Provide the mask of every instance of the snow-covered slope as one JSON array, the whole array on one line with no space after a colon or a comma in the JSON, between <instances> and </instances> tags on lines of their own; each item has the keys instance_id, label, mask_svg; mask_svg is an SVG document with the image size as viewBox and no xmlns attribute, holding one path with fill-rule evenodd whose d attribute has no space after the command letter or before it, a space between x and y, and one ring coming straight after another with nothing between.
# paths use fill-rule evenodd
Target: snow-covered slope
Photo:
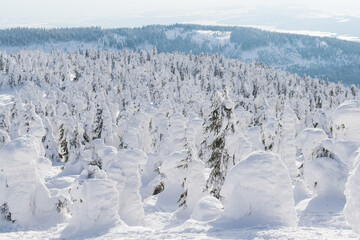
<instances>
[{"instance_id":1,"label":"snow-covered slope","mask_svg":"<svg viewBox=\"0 0 360 240\"><path fill-rule=\"evenodd\" d=\"M354 84L359 86L360 66L360 43L342 40L329 37L322 37L273 32L247 27L236 27L214 26L188 25L177 24L168 26L156 25L131 29L127 28L109 29L93 28L34 29L18 28L14 29L0 30L0 50L10 52L16 52L24 49L50 51L54 49L61 49L67 51L85 50L91 48L117 50L127 49L136 51L142 49L150 50L156 47L159 52L180 52L197 54L204 53L221 55L249 62L253 61L262 62L270 66L300 75L307 75L336 82L341 81L349 85Z\"/></svg>"},{"instance_id":2,"label":"snow-covered slope","mask_svg":"<svg viewBox=\"0 0 360 240\"><path fill-rule=\"evenodd\" d=\"M249 64L215 55L158 54L155 50L138 52L89 50L81 52L58 52L25 51L2 55L0 109L0 238L64 238L135 239L147 237L151 239L216 238L303 239L326 238L357 239L356 215L358 211L356 194L359 164L358 115L359 88L290 74L256 62Z\"/></svg>"}]
</instances>

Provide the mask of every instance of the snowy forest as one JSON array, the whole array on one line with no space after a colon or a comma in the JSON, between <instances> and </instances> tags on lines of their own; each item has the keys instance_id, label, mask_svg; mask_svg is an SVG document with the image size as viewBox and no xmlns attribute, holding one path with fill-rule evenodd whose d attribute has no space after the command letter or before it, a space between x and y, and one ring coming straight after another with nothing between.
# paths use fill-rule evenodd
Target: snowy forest
<instances>
[{"instance_id":1,"label":"snowy forest","mask_svg":"<svg viewBox=\"0 0 360 240\"><path fill-rule=\"evenodd\" d=\"M187 24L165 25L152 25L139 28L126 28L104 29L98 27L46 29L34 28L16 28L0 30L0 50L11 52L17 52L24 49L33 50L48 50L61 49L67 51L74 51L79 49L126 50L138 51L142 49L151 50L156 47L159 53L170 53L174 52L199 54L203 53L216 54L240 60L248 63L252 61L261 62L272 67L302 76L306 75L315 78L328 79L334 82L340 81L349 86L353 84L359 86L360 76L360 42L340 40L334 37L324 37L272 32L247 27L209 26Z\"/></svg>"},{"instance_id":2,"label":"snowy forest","mask_svg":"<svg viewBox=\"0 0 360 240\"><path fill-rule=\"evenodd\" d=\"M178 238L186 231L204 229L216 237L215 227L237 229L262 226L271 227L320 227L332 229L342 228L360 234L360 183L360 90L356 85L347 86L329 81L303 77L272 68L262 63L246 63L214 54L158 53L156 48L150 50L130 51L101 50L51 51L27 50L11 53L0 51L0 228L2 232L22 228L56 228L54 234L64 238L92 234L100 236L119 226L128 231L138 231L146 236L151 229L174 228ZM165 234L164 238L176 238Z\"/></svg>"}]
</instances>

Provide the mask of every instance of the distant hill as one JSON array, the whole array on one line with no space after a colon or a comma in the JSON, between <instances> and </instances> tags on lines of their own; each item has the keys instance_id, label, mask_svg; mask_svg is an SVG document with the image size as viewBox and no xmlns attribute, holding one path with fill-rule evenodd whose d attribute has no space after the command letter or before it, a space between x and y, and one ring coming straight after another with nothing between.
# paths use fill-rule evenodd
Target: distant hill
<instances>
[{"instance_id":1,"label":"distant hill","mask_svg":"<svg viewBox=\"0 0 360 240\"><path fill-rule=\"evenodd\" d=\"M98 27L82 28L43 29L23 28L0 30L0 51L14 52L24 49L49 51L55 49L61 49L67 51L83 50L88 48L118 50L126 49L137 51L143 49L149 50L156 47L159 52L178 52L198 54L205 53L222 55L248 62L254 61L263 63L270 66L300 75L308 75L312 77L326 79L335 82L341 81L348 85L352 84L359 85L360 81L360 43L333 38L270 32L253 28L191 25L177 24L168 26L155 25L138 28L103 29Z\"/></svg>"}]
</instances>

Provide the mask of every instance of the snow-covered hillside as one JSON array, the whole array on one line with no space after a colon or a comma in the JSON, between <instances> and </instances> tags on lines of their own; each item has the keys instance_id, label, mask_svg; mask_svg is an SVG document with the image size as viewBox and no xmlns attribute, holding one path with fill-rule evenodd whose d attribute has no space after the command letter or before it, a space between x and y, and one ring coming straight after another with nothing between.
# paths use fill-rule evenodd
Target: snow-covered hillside
<instances>
[{"instance_id":1,"label":"snow-covered hillside","mask_svg":"<svg viewBox=\"0 0 360 240\"><path fill-rule=\"evenodd\" d=\"M211 239L224 238L247 239L330 238L357 239L359 217L358 190L360 147L359 132L360 92L357 88L290 74L259 63L248 64L216 55L194 55L159 53L155 50L134 52L122 51L83 50L68 52L58 50L49 52L27 51L0 54L0 164L0 238L68 238L137 239L146 237L152 239ZM227 38L220 34L215 37Z\"/></svg>"},{"instance_id":2,"label":"snow-covered hillside","mask_svg":"<svg viewBox=\"0 0 360 240\"><path fill-rule=\"evenodd\" d=\"M341 81L348 85L354 84L359 86L360 77L360 43L342 40L334 38L271 32L253 28L241 27L207 26L183 24L177 24L168 26L156 25L139 28L102 29L94 27L90 28L38 29L17 28L4 30L0 30L0 51L15 52L26 49L31 50L51 51L53 49L60 49L73 52L79 49L86 49L91 48L95 49L128 50L138 51L142 49L150 50L156 47L158 51L166 53L177 52L199 54L203 53L216 54L241 60L249 63L252 61L264 63L277 69L281 69L291 73L295 73L301 76L306 75L313 77L325 79L335 82Z\"/></svg>"}]
</instances>

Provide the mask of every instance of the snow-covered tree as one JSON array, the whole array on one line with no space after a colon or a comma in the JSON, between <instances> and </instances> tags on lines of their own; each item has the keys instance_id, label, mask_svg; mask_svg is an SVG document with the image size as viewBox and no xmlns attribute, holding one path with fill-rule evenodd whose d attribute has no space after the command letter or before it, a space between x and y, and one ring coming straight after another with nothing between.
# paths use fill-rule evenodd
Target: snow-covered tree
<instances>
[{"instance_id":1,"label":"snow-covered tree","mask_svg":"<svg viewBox=\"0 0 360 240\"><path fill-rule=\"evenodd\" d=\"M57 162L61 161L60 160L58 149L58 146L55 140L53 133L53 129L50 122L48 118L44 116L43 120L45 132L45 134L42 139L42 141L45 151L45 157L46 157L53 161ZM63 149L63 152L67 150Z\"/></svg>"},{"instance_id":2,"label":"snow-covered tree","mask_svg":"<svg viewBox=\"0 0 360 240\"><path fill-rule=\"evenodd\" d=\"M232 110L233 106L231 101L225 94L225 99L219 92L215 92L213 98L212 111L208 117L207 122L205 128L205 134L210 134L209 138L205 140L203 148L209 151L209 156L206 160L206 163L210 166L211 170L209 178L207 180L206 187L210 192L213 196L219 199L221 198L220 194L221 188L225 180L225 178L229 170L228 168L228 164L230 160L230 157L226 148L226 138L229 133L235 132L235 127L231 120Z\"/></svg>"}]
</instances>

